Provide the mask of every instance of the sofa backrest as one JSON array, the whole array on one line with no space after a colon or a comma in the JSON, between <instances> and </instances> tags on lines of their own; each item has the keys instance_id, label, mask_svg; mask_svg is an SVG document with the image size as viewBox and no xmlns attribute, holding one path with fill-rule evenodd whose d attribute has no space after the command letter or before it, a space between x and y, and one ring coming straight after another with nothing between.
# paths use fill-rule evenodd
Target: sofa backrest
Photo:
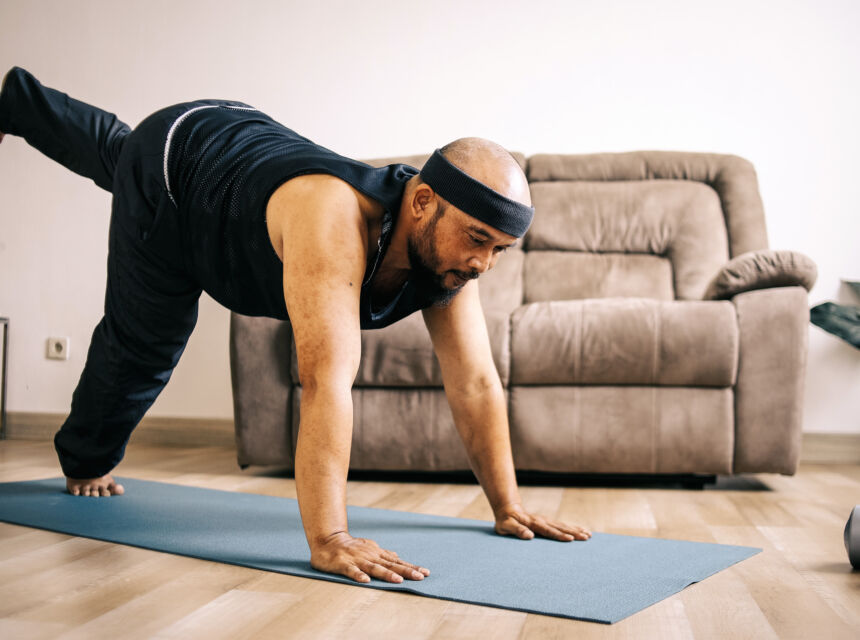
<instances>
[{"instance_id":1,"label":"sofa backrest","mask_svg":"<svg viewBox=\"0 0 860 640\"><path fill-rule=\"evenodd\" d=\"M763 213L755 173L750 163L733 155L647 151L630 153L577 155L543 154L528 158L527 172L536 213L535 221L524 240L524 301L618 297L640 297L664 300L700 299L709 281L729 258L745 251L767 247Z\"/></svg>"}]
</instances>

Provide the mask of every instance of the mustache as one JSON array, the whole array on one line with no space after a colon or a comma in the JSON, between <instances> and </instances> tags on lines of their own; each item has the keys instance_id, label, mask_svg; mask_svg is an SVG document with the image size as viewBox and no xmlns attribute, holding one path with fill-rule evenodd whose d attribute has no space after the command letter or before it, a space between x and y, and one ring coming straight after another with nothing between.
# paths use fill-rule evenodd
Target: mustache
<instances>
[{"instance_id":1,"label":"mustache","mask_svg":"<svg viewBox=\"0 0 860 640\"><path fill-rule=\"evenodd\" d=\"M477 271L464 272L456 270L451 271L460 278L466 280L471 280L479 278L480 273Z\"/></svg>"}]
</instances>

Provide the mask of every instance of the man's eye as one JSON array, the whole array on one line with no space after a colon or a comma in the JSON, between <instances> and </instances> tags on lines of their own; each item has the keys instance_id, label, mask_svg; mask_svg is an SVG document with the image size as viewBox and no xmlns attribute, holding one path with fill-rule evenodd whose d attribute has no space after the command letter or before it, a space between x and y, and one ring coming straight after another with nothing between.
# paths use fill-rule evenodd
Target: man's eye
<instances>
[{"instance_id":1,"label":"man's eye","mask_svg":"<svg viewBox=\"0 0 860 640\"><path fill-rule=\"evenodd\" d=\"M470 239L477 245L479 245L483 243L483 240L474 236L469 235Z\"/></svg>"},{"instance_id":2,"label":"man's eye","mask_svg":"<svg viewBox=\"0 0 860 640\"><path fill-rule=\"evenodd\" d=\"M502 253L506 251L508 247L495 247L495 252L498 253Z\"/></svg>"}]
</instances>

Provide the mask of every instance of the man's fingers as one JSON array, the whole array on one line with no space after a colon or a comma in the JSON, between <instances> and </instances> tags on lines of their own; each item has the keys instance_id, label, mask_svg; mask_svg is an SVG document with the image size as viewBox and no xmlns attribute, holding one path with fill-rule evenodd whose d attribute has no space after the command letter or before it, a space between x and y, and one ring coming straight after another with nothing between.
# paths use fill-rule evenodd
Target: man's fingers
<instances>
[{"instance_id":1,"label":"man's fingers","mask_svg":"<svg viewBox=\"0 0 860 640\"><path fill-rule=\"evenodd\" d=\"M575 539L584 540L590 538L590 532L581 527L569 527L558 523L542 522L533 526L540 535L557 540L564 541L570 541Z\"/></svg>"},{"instance_id":2,"label":"man's fingers","mask_svg":"<svg viewBox=\"0 0 860 640\"><path fill-rule=\"evenodd\" d=\"M429 570L414 564L404 561L394 552L390 551L386 551L382 558L396 565L401 565L421 573L426 576L429 575Z\"/></svg>"},{"instance_id":3,"label":"man's fingers","mask_svg":"<svg viewBox=\"0 0 860 640\"><path fill-rule=\"evenodd\" d=\"M416 580L421 580L425 577L424 573L420 571L420 568L412 564L400 561L394 562L383 559L378 563L390 569L404 578Z\"/></svg>"},{"instance_id":4,"label":"man's fingers","mask_svg":"<svg viewBox=\"0 0 860 640\"><path fill-rule=\"evenodd\" d=\"M346 576L358 582L366 583L370 581L371 578L364 572L355 565L350 565L345 573Z\"/></svg>"},{"instance_id":5,"label":"man's fingers","mask_svg":"<svg viewBox=\"0 0 860 640\"><path fill-rule=\"evenodd\" d=\"M401 583L404 579L401 575L377 562L368 561L362 568L364 572L375 578L394 583Z\"/></svg>"},{"instance_id":6,"label":"man's fingers","mask_svg":"<svg viewBox=\"0 0 860 640\"><path fill-rule=\"evenodd\" d=\"M513 533L518 537L522 539L530 539L534 538L534 532L529 528L520 524L516 524L514 527Z\"/></svg>"}]
</instances>

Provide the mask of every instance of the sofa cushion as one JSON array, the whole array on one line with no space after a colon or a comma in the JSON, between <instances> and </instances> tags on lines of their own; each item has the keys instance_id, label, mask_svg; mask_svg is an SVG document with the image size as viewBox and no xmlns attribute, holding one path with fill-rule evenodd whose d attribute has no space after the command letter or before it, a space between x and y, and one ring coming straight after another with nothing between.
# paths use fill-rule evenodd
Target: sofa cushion
<instances>
[{"instance_id":1,"label":"sofa cushion","mask_svg":"<svg viewBox=\"0 0 860 640\"><path fill-rule=\"evenodd\" d=\"M518 248L511 248L500 256L494 268L481 275L478 280L481 303L485 312L496 311L510 314L523 303L523 274L524 252Z\"/></svg>"},{"instance_id":2,"label":"sofa cushion","mask_svg":"<svg viewBox=\"0 0 860 640\"><path fill-rule=\"evenodd\" d=\"M510 391L511 438L516 468L557 472L642 473L731 473L734 445L733 392L727 388L644 387L636 386L541 386L535 387L512 387Z\"/></svg>"},{"instance_id":3,"label":"sofa cushion","mask_svg":"<svg viewBox=\"0 0 860 640\"><path fill-rule=\"evenodd\" d=\"M642 297L669 301L675 299L673 283L672 263L662 256L639 254L595 253L560 251L533 251L528 253L528 268L524 270L524 290L528 292L523 301L527 303L551 300L574 300L590 298L625 297Z\"/></svg>"},{"instance_id":4,"label":"sofa cushion","mask_svg":"<svg viewBox=\"0 0 860 640\"><path fill-rule=\"evenodd\" d=\"M416 312L403 319L382 329L361 331L361 359L354 386L359 387L442 387L443 383L440 369L421 312ZM485 316L494 360L503 385L508 383L510 360L510 315L506 312L487 310ZM299 381L297 359L294 343L292 349L292 372L293 380Z\"/></svg>"},{"instance_id":5,"label":"sofa cushion","mask_svg":"<svg viewBox=\"0 0 860 640\"><path fill-rule=\"evenodd\" d=\"M645 180L605 182L543 182L530 185L536 217L523 243L527 253L525 272L540 272L543 266L536 263L536 252L543 251L616 254L615 262L623 262L629 254L632 262L620 271L636 271L635 256L657 256L670 261L672 269L653 269L639 277L649 280L636 295L645 297L652 291L673 291L676 299L700 299L710 279L729 258L726 227L719 197L713 189L703 183L683 180ZM588 288L593 269L576 270L583 263L579 255L566 258L560 253L554 260L554 274L545 276L540 295L543 299L564 299L571 289ZM603 280L602 289L607 297L630 295L630 286L620 277L616 288L612 280ZM526 280L525 300L539 299L530 289L534 278ZM566 283L571 280L577 283L572 286Z\"/></svg>"},{"instance_id":6,"label":"sofa cushion","mask_svg":"<svg viewBox=\"0 0 860 640\"><path fill-rule=\"evenodd\" d=\"M611 384L726 387L734 385L738 360L738 330L734 305L725 301L662 302L653 300L629 298L625 299L593 299L578 301L552 301L524 305L513 314L511 333L511 361L510 384L515 385L588 384Z\"/></svg>"}]
</instances>

